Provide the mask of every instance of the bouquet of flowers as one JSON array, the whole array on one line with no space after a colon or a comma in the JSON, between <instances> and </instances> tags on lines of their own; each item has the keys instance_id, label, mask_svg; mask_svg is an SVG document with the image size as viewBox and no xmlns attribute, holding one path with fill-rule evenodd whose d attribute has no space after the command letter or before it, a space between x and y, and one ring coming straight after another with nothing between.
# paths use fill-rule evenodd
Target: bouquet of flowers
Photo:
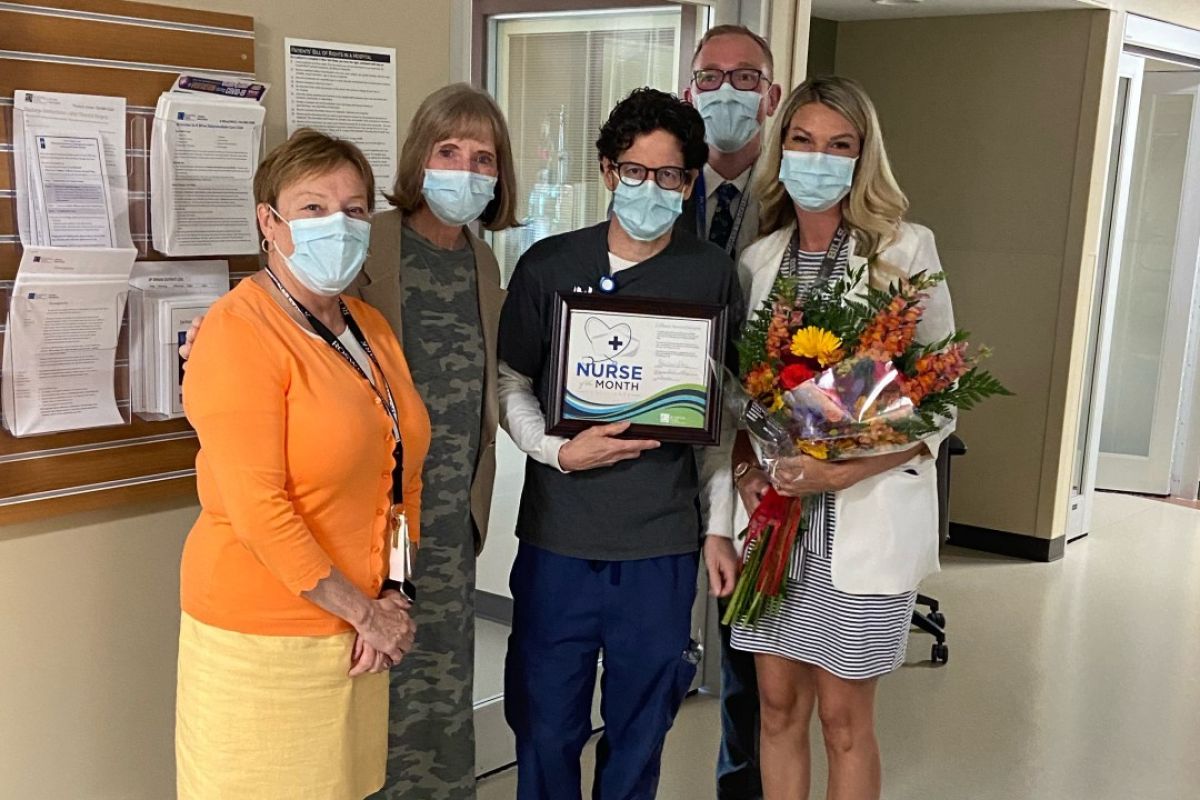
<instances>
[{"instance_id":1,"label":"bouquet of flowers","mask_svg":"<svg viewBox=\"0 0 1200 800\"><path fill-rule=\"evenodd\" d=\"M957 331L940 341L922 345L914 341L929 290L944 280L944 275L919 273L884 290L871 288L857 298L849 292L863 280L863 270L856 270L839 281L820 284L801 297L795 279L778 278L770 298L749 322L738 344L741 371L738 414L768 466L779 458L802 453L825 461L879 455L909 448L948 425L956 409L968 410L987 397L1012 394L995 378L977 365L989 353L985 348L969 355L966 331ZM808 518L806 500L784 497L770 488L751 517L745 536L744 566L723 622L754 623L783 597L789 560Z\"/></svg>"}]
</instances>

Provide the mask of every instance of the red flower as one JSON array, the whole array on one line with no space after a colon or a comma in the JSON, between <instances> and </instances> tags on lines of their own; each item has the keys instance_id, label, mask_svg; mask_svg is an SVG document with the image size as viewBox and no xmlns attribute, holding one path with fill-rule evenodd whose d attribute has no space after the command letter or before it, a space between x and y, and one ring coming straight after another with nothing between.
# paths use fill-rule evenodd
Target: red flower
<instances>
[{"instance_id":1,"label":"red flower","mask_svg":"<svg viewBox=\"0 0 1200 800\"><path fill-rule=\"evenodd\" d=\"M816 376L818 372L806 363L795 363L787 366L783 369L780 375L780 382L785 390L791 390Z\"/></svg>"}]
</instances>

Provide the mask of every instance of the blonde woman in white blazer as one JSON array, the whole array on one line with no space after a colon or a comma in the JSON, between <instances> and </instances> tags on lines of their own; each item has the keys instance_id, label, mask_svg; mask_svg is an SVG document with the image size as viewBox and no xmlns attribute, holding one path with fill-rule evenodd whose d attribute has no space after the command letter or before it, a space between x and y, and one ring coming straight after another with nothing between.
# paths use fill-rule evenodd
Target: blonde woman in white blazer
<instances>
[{"instance_id":1,"label":"blonde woman in white blazer","mask_svg":"<svg viewBox=\"0 0 1200 800\"><path fill-rule=\"evenodd\" d=\"M808 798L810 773L809 722L817 708L829 762L828 800L878 800L881 790L881 764L874 729L874 700L878 679L903 663L916 586L938 567L938 521L934 455L948 430L900 453L833 463L800 456L779 460L768 477L747 438L740 435L734 454L737 530L744 530L749 514L769 484L788 497L814 496L809 528L792 559L787 595L780 608L752 626L734 625L732 646L755 653L761 708L761 766L766 800ZM786 100L763 166L761 239L741 255L739 273L751 314L768 298L782 269L800 280L801 289L864 268L864 278L853 294L923 271L942 271L931 231L901 220L908 205L890 170L873 105L858 83L835 76L807 80ZM929 294L917 340L931 343L951 333L954 327L949 295L943 282ZM727 558L735 558L733 542L723 549Z\"/></svg>"}]
</instances>

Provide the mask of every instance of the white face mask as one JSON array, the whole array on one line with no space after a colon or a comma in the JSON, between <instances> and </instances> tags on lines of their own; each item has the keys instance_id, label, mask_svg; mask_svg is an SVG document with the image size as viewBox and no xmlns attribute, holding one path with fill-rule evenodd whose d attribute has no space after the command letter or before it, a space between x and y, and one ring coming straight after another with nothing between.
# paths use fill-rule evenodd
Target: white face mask
<instances>
[{"instance_id":1,"label":"white face mask","mask_svg":"<svg viewBox=\"0 0 1200 800\"><path fill-rule=\"evenodd\" d=\"M784 150L782 154L779 177L796 205L805 211L818 212L830 209L847 196L851 190L857 158L846 157L817 152L791 151Z\"/></svg>"},{"instance_id":2,"label":"white face mask","mask_svg":"<svg viewBox=\"0 0 1200 800\"><path fill-rule=\"evenodd\" d=\"M448 225L464 225L475 220L482 214L494 197L497 177L464 170L439 170L426 168L424 176L422 191L429 208L438 219Z\"/></svg>"},{"instance_id":3,"label":"white face mask","mask_svg":"<svg viewBox=\"0 0 1200 800\"><path fill-rule=\"evenodd\" d=\"M352 218L341 212L322 217L302 218L288 221L271 206L271 210L290 230L294 249L291 256L279 254L298 282L316 294L331 297L341 294L353 281L364 263L370 239L370 223L364 220Z\"/></svg>"},{"instance_id":4,"label":"white face mask","mask_svg":"<svg viewBox=\"0 0 1200 800\"><path fill-rule=\"evenodd\" d=\"M613 198L612 210L621 226L629 236L638 241L652 241L661 237L671 229L682 212L683 197L682 192L662 189L652 180L648 179L638 186L629 186L618 179Z\"/></svg>"},{"instance_id":5,"label":"white face mask","mask_svg":"<svg viewBox=\"0 0 1200 800\"><path fill-rule=\"evenodd\" d=\"M696 107L705 122L706 141L721 152L736 152L746 145L761 130L758 118L763 96L756 91L738 90L728 83L724 83L715 91L697 92L693 95Z\"/></svg>"}]
</instances>

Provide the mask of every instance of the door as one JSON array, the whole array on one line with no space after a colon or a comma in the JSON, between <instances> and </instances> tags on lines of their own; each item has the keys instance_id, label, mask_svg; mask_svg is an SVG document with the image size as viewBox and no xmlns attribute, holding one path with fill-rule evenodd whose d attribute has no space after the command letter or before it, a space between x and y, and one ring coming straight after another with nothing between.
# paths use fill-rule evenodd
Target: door
<instances>
[{"instance_id":1,"label":"door","mask_svg":"<svg viewBox=\"0 0 1200 800\"><path fill-rule=\"evenodd\" d=\"M1122 189L1128 186L1132 167L1137 124L1137 104L1140 97L1145 59L1123 53L1119 68L1119 81L1113 121L1113 133L1108 167L1103 222L1098 252L1080 405L1081 415L1073 464L1071 490L1068 508L1067 537L1073 539L1090 532L1092 501L1095 488L1102 414L1116 295L1118 266L1120 262L1122 238L1118 233L1124 230L1128 207L1128 193Z\"/></svg>"},{"instance_id":2,"label":"door","mask_svg":"<svg viewBox=\"0 0 1200 800\"><path fill-rule=\"evenodd\" d=\"M579 3L556 0L491 0L474 4L480 14L475 27L487 35L479 75L508 119L519 191L516 210L522 226L488 235L506 281L524 250L544 237L595 224L605 219L610 198L600 178L594 142L600 126L616 103L634 89L645 85L669 92L678 92L697 37L703 33L708 18L694 6L650 0L620 0L607 9L603 0L582 11ZM487 547L479 561L475 714L477 773L486 774L509 767L515 759L514 742L504 720L503 666L511 612L507 576L516 550L515 525L526 457L501 430L497 444L498 471ZM693 631L704 631L708 606L701 598L694 609ZM601 726L598 702L593 702L593 728ZM698 592L708 592L703 579Z\"/></svg>"},{"instance_id":3,"label":"door","mask_svg":"<svg viewBox=\"0 0 1200 800\"><path fill-rule=\"evenodd\" d=\"M1127 63L1141 62L1140 92L1129 97L1122 131L1134 141L1127 169L1118 170L1115 208L1124 207L1123 219L1115 218L1109 260L1116 268L1111 307L1111 330L1103 392L1096 488L1162 495L1169 495L1172 466L1181 419L1183 375L1187 355L1200 237L1200 71L1153 59L1126 56Z\"/></svg>"}]
</instances>

